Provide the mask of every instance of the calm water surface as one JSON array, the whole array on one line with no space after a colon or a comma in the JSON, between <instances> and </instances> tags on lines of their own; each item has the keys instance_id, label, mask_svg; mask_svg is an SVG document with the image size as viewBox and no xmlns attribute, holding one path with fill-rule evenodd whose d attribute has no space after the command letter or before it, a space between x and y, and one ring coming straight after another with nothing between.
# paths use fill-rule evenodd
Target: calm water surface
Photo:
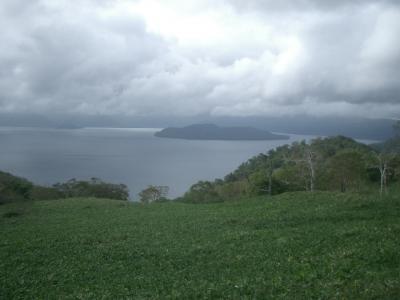
<instances>
[{"instance_id":1,"label":"calm water surface","mask_svg":"<svg viewBox=\"0 0 400 300\"><path fill-rule=\"evenodd\" d=\"M232 171L242 163L254 155L265 152L280 145L303 139L309 140L312 136L291 135L291 140L273 141L197 141L157 138L152 135L160 129L121 129L91 128L64 130L56 129L10 128L0 128L0 169L28 179L38 184L49 185L74 178L81 179L88 179L92 177L97 177L110 182L126 184L129 188L132 200L137 198L137 193L148 185L166 185L170 187L170 196L175 197L183 194L191 185L199 180L212 180L216 178L221 178Z\"/></svg>"}]
</instances>

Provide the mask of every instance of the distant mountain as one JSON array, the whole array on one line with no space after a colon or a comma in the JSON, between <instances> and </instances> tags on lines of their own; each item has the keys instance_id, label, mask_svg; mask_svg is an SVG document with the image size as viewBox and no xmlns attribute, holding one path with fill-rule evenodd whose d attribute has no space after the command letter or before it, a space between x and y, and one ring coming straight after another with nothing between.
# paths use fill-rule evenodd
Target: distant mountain
<instances>
[{"instance_id":1,"label":"distant mountain","mask_svg":"<svg viewBox=\"0 0 400 300\"><path fill-rule=\"evenodd\" d=\"M394 137L384 142L380 143L371 144L371 148L372 147L377 150L386 153L400 153L400 137Z\"/></svg>"},{"instance_id":2,"label":"distant mountain","mask_svg":"<svg viewBox=\"0 0 400 300\"><path fill-rule=\"evenodd\" d=\"M194 140L276 140L289 139L289 137L284 135L279 135L273 134L268 131L249 127L222 127L212 124L196 124L181 128L170 127L155 133L155 136L166 138L174 138Z\"/></svg>"},{"instance_id":3,"label":"distant mountain","mask_svg":"<svg viewBox=\"0 0 400 300\"><path fill-rule=\"evenodd\" d=\"M75 115L59 114L55 113L50 115L5 113L0 113L0 126L10 126L59 128L66 124L71 124L77 127L137 128L153 128L180 127L190 124L214 124L227 127L236 126L242 127L249 126L274 132L281 132L293 134L324 136L332 136L341 135L359 139L364 139L384 141L393 137L393 132L392 127L396 120L388 119L372 119L355 117L323 116L318 117L305 115L285 116L259 116L237 117L202 115L186 117L156 116L103 115Z\"/></svg>"}]
</instances>

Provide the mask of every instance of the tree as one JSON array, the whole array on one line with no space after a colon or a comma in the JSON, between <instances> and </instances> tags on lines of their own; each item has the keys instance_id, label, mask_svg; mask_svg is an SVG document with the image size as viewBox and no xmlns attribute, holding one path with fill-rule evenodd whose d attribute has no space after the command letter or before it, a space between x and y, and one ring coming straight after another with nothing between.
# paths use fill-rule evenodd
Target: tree
<instances>
[{"instance_id":1,"label":"tree","mask_svg":"<svg viewBox=\"0 0 400 300\"><path fill-rule=\"evenodd\" d=\"M265 175L266 173L268 183L267 190L269 196L272 196L272 190L273 174L276 167L275 166L276 162L273 158L271 154L272 153L268 153L271 155L266 155L265 171Z\"/></svg>"},{"instance_id":2,"label":"tree","mask_svg":"<svg viewBox=\"0 0 400 300\"><path fill-rule=\"evenodd\" d=\"M224 184L220 185L213 185L213 188L207 193L203 195L203 202L211 202L224 201L228 201L242 197L248 194L249 186L250 185L248 180L243 179L243 180L232 182L228 182Z\"/></svg>"},{"instance_id":3,"label":"tree","mask_svg":"<svg viewBox=\"0 0 400 300\"><path fill-rule=\"evenodd\" d=\"M169 187L167 186L157 186L149 185L146 189L142 190L139 194L140 200L140 202L145 203L149 203L162 200L162 199L166 199L167 196L169 191Z\"/></svg>"},{"instance_id":4,"label":"tree","mask_svg":"<svg viewBox=\"0 0 400 300\"><path fill-rule=\"evenodd\" d=\"M15 176L5 172L0 172L0 204L8 202L31 200L31 193L34 185L26 179Z\"/></svg>"},{"instance_id":5,"label":"tree","mask_svg":"<svg viewBox=\"0 0 400 300\"><path fill-rule=\"evenodd\" d=\"M300 166L302 171L304 167L306 170L305 174L308 178L308 184L305 190L309 190L313 193L315 189L316 173L316 168L317 152L312 145L308 144L304 141L300 143L293 143L291 150L291 156L285 159L289 162L293 162Z\"/></svg>"},{"instance_id":6,"label":"tree","mask_svg":"<svg viewBox=\"0 0 400 300\"><path fill-rule=\"evenodd\" d=\"M314 192L315 186L315 173L316 175L315 168L315 162L316 154L311 148L311 146L309 146L305 148L305 158L308 166L310 179L310 191L313 192Z\"/></svg>"},{"instance_id":7,"label":"tree","mask_svg":"<svg viewBox=\"0 0 400 300\"><path fill-rule=\"evenodd\" d=\"M54 190L65 198L70 197L91 197L112 199L121 200L129 200L129 191L126 185L122 184L116 184L108 183L104 182L97 178L91 178L90 181L79 181L74 178L64 183L57 183L51 188L56 189Z\"/></svg>"},{"instance_id":8,"label":"tree","mask_svg":"<svg viewBox=\"0 0 400 300\"><path fill-rule=\"evenodd\" d=\"M362 179L366 177L366 166L363 157L362 153L356 150L344 150L339 152L329 159L328 163L325 167L325 171L327 175L327 185L329 186L339 187L341 192L346 192L351 186L358 187Z\"/></svg>"},{"instance_id":9,"label":"tree","mask_svg":"<svg viewBox=\"0 0 400 300\"><path fill-rule=\"evenodd\" d=\"M397 157L396 156L395 154L391 153L379 152L381 153L373 153L372 156L372 165L370 165L374 168L376 168L379 170L380 178L380 195L382 196L384 192L387 193L387 182L388 174Z\"/></svg>"},{"instance_id":10,"label":"tree","mask_svg":"<svg viewBox=\"0 0 400 300\"><path fill-rule=\"evenodd\" d=\"M222 187L220 184L216 185L211 182L207 181L200 181L190 187L189 191L184 194L183 198L185 202L196 203L200 203L215 202L222 201L222 199L218 193L216 189L220 190Z\"/></svg>"},{"instance_id":11,"label":"tree","mask_svg":"<svg viewBox=\"0 0 400 300\"><path fill-rule=\"evenodd\" d=\"M273 180L275 184L275 186L278 185L280 189L280 192L295 191L309 191L309 183L307 173L306 175L307 170L303 164L296 163L292 162L288 162L274 172L273 179L275 179L276 181Z\"/></svg>"},{"instance_id":12,"label":"tree","mask_svg":"<svg viewBox=\"0 0 400 300\"><path fill-rule=\"evenodd\" d=\"M283 162L282 157L280 157L276 151L272 150L270 150L266 156L265 154L265 165L263 166L263 170L264 168L268 183L266 191L267 191L269 196L273 195L273 181L274 183L273 177L275 170L281 166L282 166Z\"/></svg>"},{"instance_id":13,"label":"tree","mask_svg":"<svg viewBox=\"0 0 400 300\"><path fill-rule=\"evenodd\" d=\"M387 174L389 166L389 163L391 159L389 156L382 153L381 153L376 156L377 158L377 162L378 162L377 166L379 170L380 174L380 195L382 196L384 190L386 194L387 192Z\"/></svg>"},{"instance_id":14,"label":"tree","mask_svg":"<svg viewBox=\"0 0 400 300\"><path fill-rule=\"evenodd\" d=\"M387 193L387 183L389 175L393 175L394 178L399 174L400 168L400 120L397 120L393 125L394 134L394 138L390 139L384 143L380 150L382 152L374 154L375 162L374 167L379 169L380 177L380 194L382 195L384 191Z\"/></svg>"}]
</instances>

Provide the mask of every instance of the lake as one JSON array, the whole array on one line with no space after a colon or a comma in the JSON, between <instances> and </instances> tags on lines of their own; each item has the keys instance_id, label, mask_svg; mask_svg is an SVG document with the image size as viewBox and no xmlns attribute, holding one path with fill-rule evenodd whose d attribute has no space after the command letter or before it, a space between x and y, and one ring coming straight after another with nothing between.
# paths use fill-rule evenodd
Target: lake
<instances>
[{"instance_id":1,"label":"lake","mask_svg":"<svg viewBox=\"0 0 400 300\"><path fill-rule=\"evenodd\" d=\"M37 184L48 185L68 180L72 178L81 179L100 178L105 181L116 183L124 183L129 187L131 199L137 199L137 194L148 185L165 185L170 187L170 197L176 197L181 195L193 184L200 180L212 180L223 177L251 157L281 145L304 139L309 140L314 136L291 135L290 140L272 141L200 141L158 138L153 136L158 129L151 128L141 129L134 128L130 129L91 128L77 129L49 129L0 127L0 169L28 179Z\"/></svg>"}]
</instances>

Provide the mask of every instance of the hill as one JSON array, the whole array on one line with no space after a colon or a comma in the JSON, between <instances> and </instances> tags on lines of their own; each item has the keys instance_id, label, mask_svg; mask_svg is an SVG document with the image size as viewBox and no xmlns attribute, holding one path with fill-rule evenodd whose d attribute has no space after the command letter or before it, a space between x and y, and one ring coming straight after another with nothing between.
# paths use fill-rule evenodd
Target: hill
<instances>
[{"instance_id":1,"label":"hill","mask_svg":"<svg viewBox=\"0 0 400 300\"><path fill-rule=\"evenodd\" d=\"M23 298L53 298L110 299L143 298L162 299L170 298L191 299L203 298L234 299L244 298L295 299L397 299L400 295L400 280L399 275L400 255L398 239L400 232L400 194L382 200L350 194L328 193L287 193L270 198L260 197L238 202L196 205L177 203L142 205L113 200L79 199L34 202L28 210L18 216L12 213L19 208L14 204L0 205L0 294L2 299Z\"/></svg>"},{"instance_id":2,"label":"hill","mask_svg":"<svg viewBox=\"0 0 400 300\"><path fill-rule=\"evenodd\" d=\"M395 137L381 143L372 144L371 146L377 150L386 153L396 153L400 154L400 139L399 137Z\"/></svg>"},{"instance_id":3,"label":"hill","mask_svg":"<svg viewBox=\"0 0 400 300\"><path fill-rule=\"evenodd\" d=\"M371 146L375 148L378 151L388 154L388 153L395 154L395 153L400 154L400 119L393 124L393 126L394 136L393 136L385 141L380 143L376 143L372 145Z\"/></svg>"},{"instance_id":4,"label":"hill","mask_svg":"<svg viewBox=\"0 0 400 300\"><path fill-rule=\"evenodd\" d=\"M341 136L318 138L307 143L303 141L281 146L253 157L243 163L235 170L223 178L212 181L200 181L191 186L189 190L178 200L185 202L198 203L224 201L268 194L272 195L286 192L303 191L325 191L358 192L369 190L377 190L381 186L382 191L393 185L400 184L400 156L396 156L389 161L384 158L379 158L379 153L373 148L349 138ZM387 171L380 173L379 168L385 162Z\"/></svg>"},{"instance_id":5,"label":"hill","mask_svg":"<svg viewBox=\"0 0 400 300\"><path fill-rule=\"evenodd\" d=\"M267 131L249 127L222 127L212 124L196 124L180 128L169 127L155 133L155 136L166 138L174 138L194 140L276 140L289 139L288 136L273 134Z\"/></svg>"}]
</instances>

